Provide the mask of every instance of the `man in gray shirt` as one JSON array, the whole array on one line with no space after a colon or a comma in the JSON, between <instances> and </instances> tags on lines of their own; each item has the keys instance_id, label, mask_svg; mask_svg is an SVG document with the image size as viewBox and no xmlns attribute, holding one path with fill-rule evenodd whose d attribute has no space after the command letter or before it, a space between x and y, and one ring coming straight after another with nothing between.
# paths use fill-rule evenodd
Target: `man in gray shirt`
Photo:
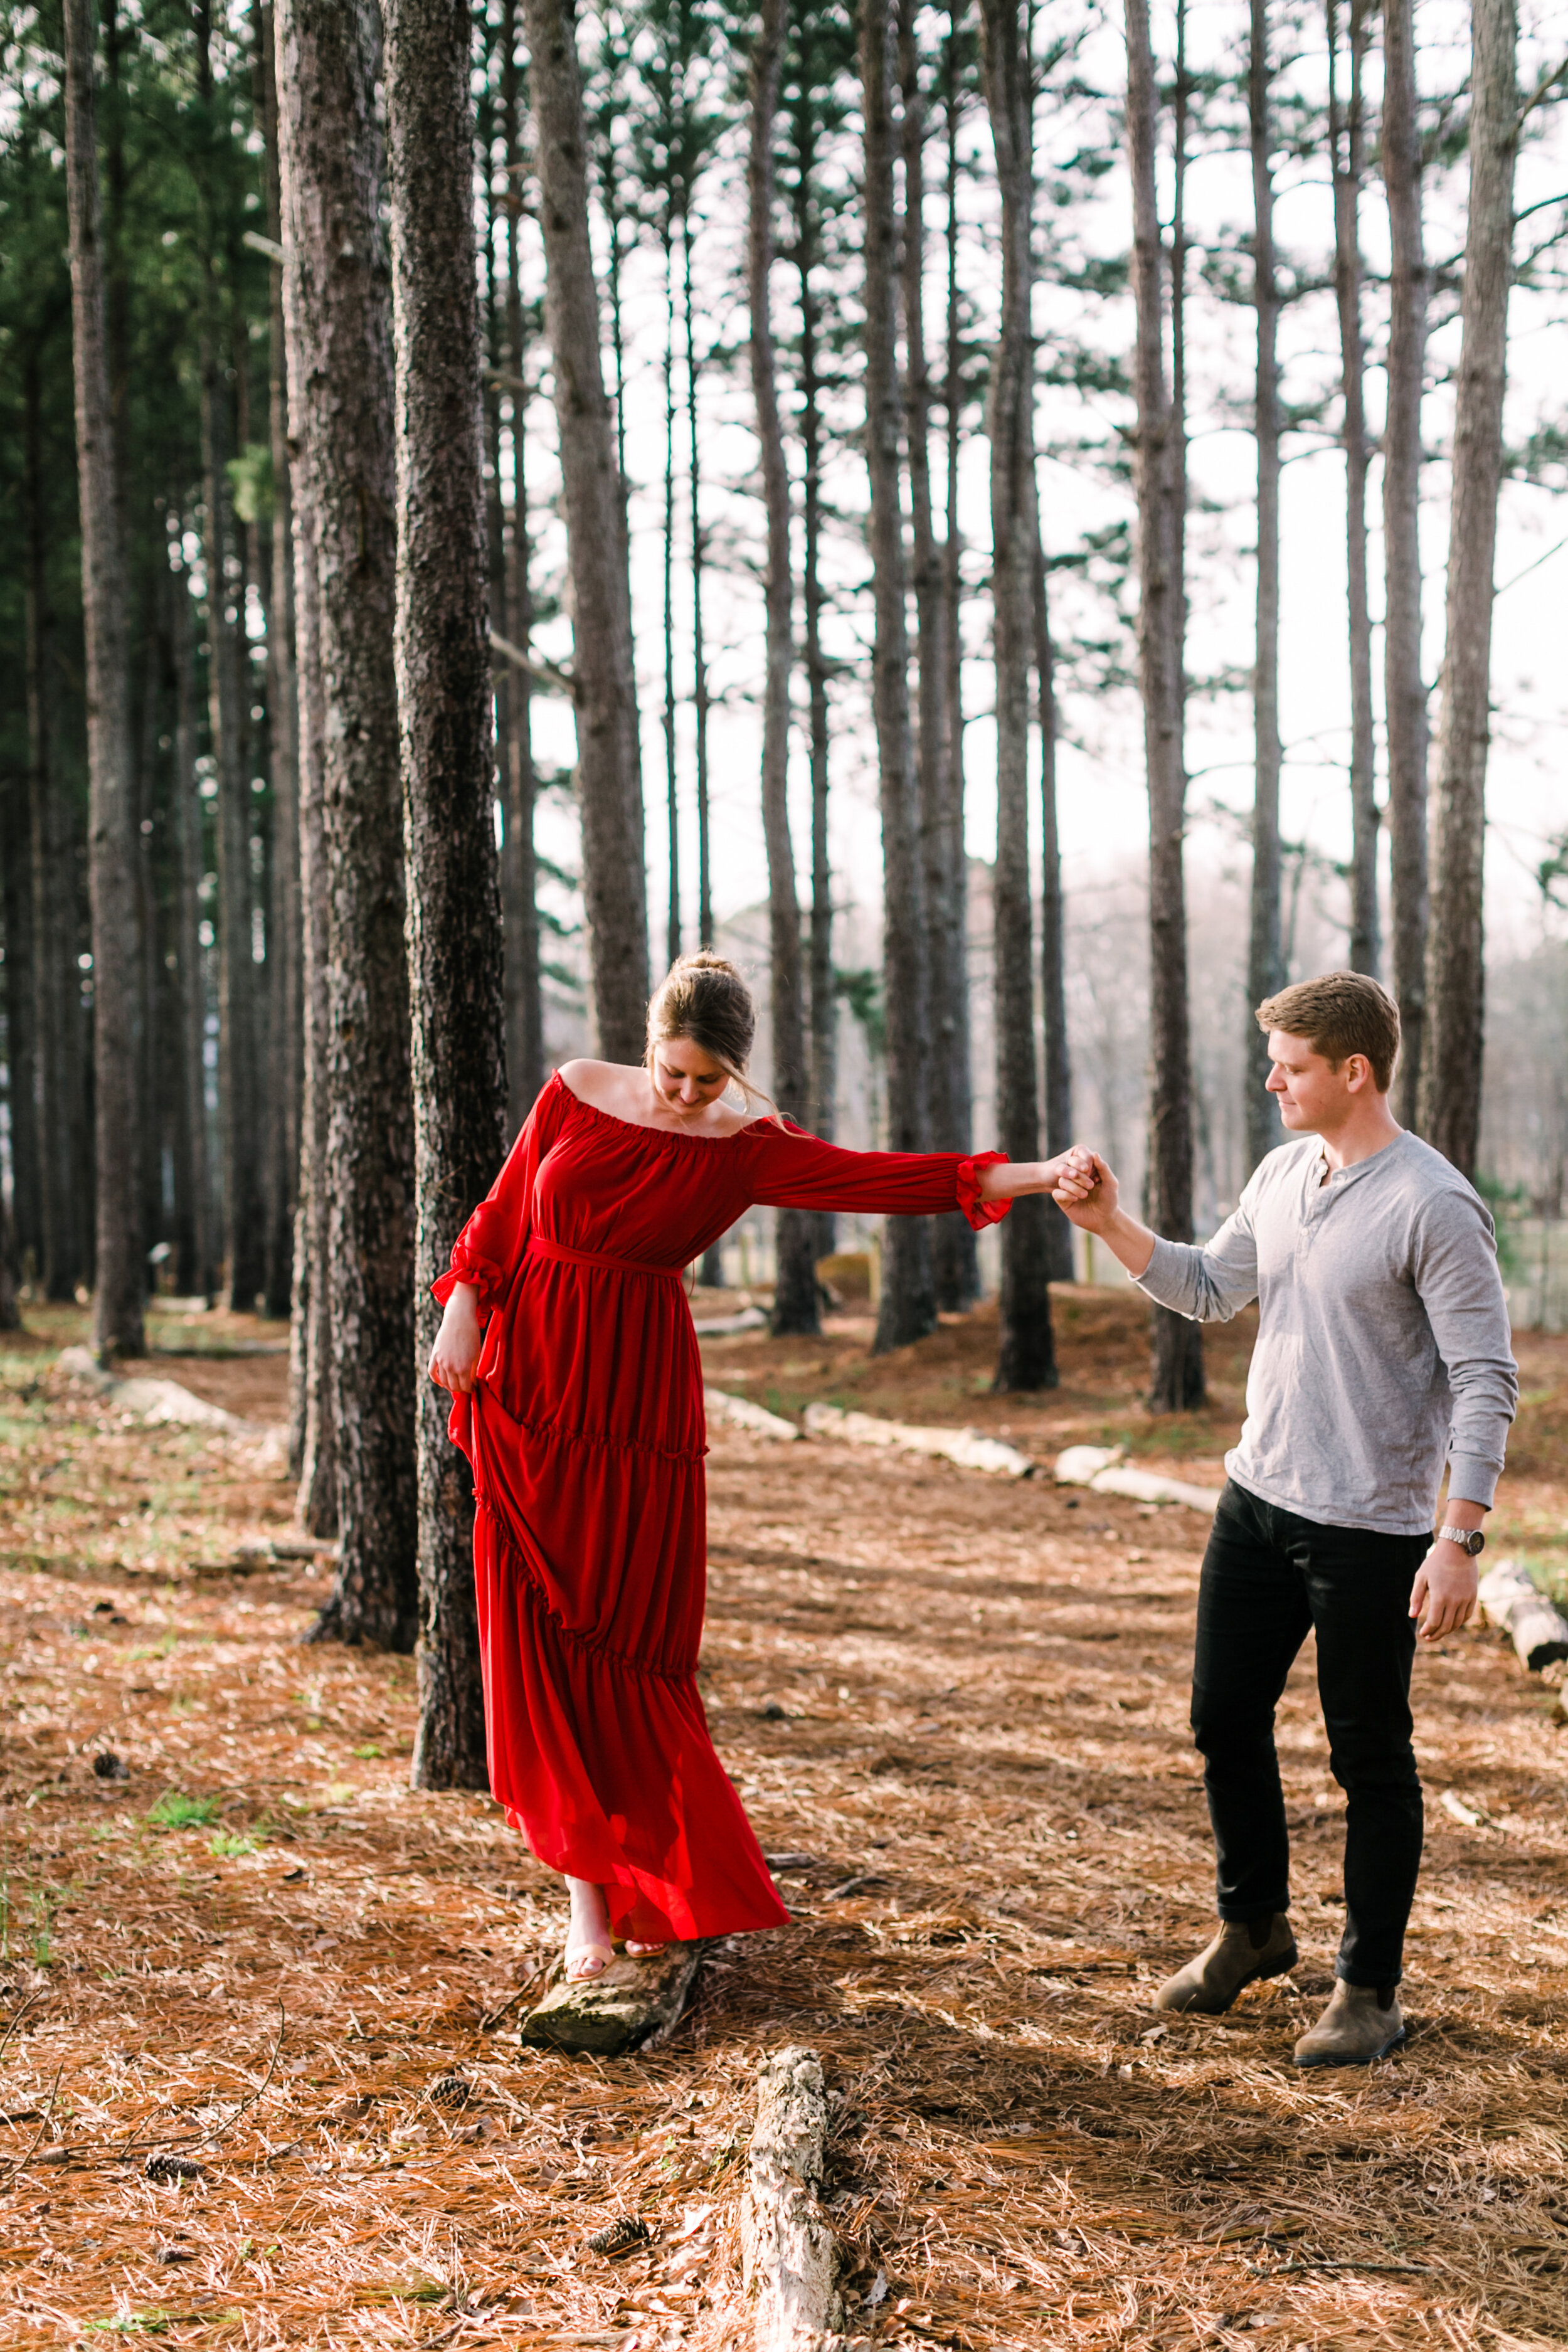
<instances>
[{"instance_id":1,"label":"man in gray shirt","mask_svg":"<svg viewBox=\"0 0 1568 2352\"><path fill-rule=\"evenodd\" d=\"M1155 1302L1197 1320L1227 1319L1256 1297L1260 1310L1240 1443L1230 1454L1199 1590L1192 1717L1216 1843L1219 1934L1157 1996L1161 2008L1222 2013L1247 1981L1289 1971L1299 1958L1288 1914L1289 1843L1273 1733L1275 1710L1294 1657L1312 1630L1331 1768L1347 1797L1344 1925L1332 2000L1294 2052L1299 2065L1357 2063L1381 2056L1405 2036L1396 1989L1423 1840L1422 1798L1411 1741L1410 1678L1415 1639L1431 1644L1467 1622L1475 1604L1481 1521L1492 1502L1518 1387L1490 1218L1475 1191L1440 1154L1396 1125L1387 1100L1400 1039L1396 1006L1372 979L1339 972L1289 988L1258 1008L1272 1066L1268 1083L1292 1139L1264 1160L1212 1242L1194 1247L1160 1240L1120 1208L1114 1175L1101 1160L1068 1175L1056 1197L1073 1221L1100 1236ZM1449 1483L1443 1527L1431 1533L1446 1463Z\"/></svg>"}]
</instances>

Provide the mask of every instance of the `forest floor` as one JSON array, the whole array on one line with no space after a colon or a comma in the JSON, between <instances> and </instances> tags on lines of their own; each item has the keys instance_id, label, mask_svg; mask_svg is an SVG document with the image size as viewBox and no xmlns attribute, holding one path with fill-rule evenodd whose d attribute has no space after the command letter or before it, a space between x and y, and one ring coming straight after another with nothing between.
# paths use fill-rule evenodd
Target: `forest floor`
<instances>
[{"instance_id":1,"label":"forest floor","mask_svg":"<svg viewBox=\"0 0 1568 2352\"><path fill-rule=\"evenodd\" d=\"M1297 2074L1289 2046L1327 1995L1341 1918L1341 1801L1329 1779L1308 1654L1280 1710L1302 1965L1215 2021L1156 2017L1153 1989L1209 1932L1211 1853L1184 1712L1202 1516L821 1443L785 1447L718 1427L710 1439L711 1587L702 1685L715 1736L778 1872L793 1924L710 1950L689 2019L664 2049L613 2063L519 2053L516 2008L560 1937L558 1893L484 1798L408 1790L416 1680L409 1659L300 1644L326 1580L289 1567L232 1572L237 1541L287 1529L291 1498L273 1443L131 1422L62 1380L53 1358L85 1318L34 1307L0 1368L0 2341L91 2344L109 2333L195 2344L742 2346L737 2216L759 2056L791 2042L820 2052L835 2100L830 2208L848 2256L848 2326L883 2347L1514 2347L1568 2343L1568 1745L1554 1696L1478 1631L1418 1658L1415 1685L1429 1837L1405 1979L1409 2043L1375 2069ZM1215 1486L1239 1415L1249 1325L1211 1334L1212 1409L1171 1423L1142 1415L1143 1314L1130 1293L1060 1294L1061 1387L1031 1404L986 1393L994 1319L980 1311L895 1359L870 1360L868 1318L840 1315L820 1343L744 1336L705 1343L710 1381L789 1412L813 1397L1005 1433L1045 1463L1068 1442L1116 1442ZM1525 1406L1491 1540L1560 1570L1568 1561L1568 1341L1524 1338ZM286 1366L276 1328L160 1314L154 1369L261 1424L282 1418ZM587 2244L617 2214L641 2217L652 2241L617 2263ZM188 2178L148 2179L155 2153L183 2158ZM110 1749L130 1779L94 1774Z\"/></svg>"}]
</instances>

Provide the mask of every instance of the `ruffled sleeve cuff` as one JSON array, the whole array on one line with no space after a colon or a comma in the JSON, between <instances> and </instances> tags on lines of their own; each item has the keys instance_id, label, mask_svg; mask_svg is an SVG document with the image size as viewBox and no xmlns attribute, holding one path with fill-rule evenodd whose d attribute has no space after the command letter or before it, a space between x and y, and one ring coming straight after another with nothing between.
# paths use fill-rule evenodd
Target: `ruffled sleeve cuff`
<instances>
[{"instance_id":1,"label":"ruffled sleeve cuff","mask_svg":"<svg viewBox=\"0 0 1568 2352\"><path fill-rule=\"evenodd\" d=\"M956 1170L956 1204L974 1231L979 1232L1002 1221L1007 1214L1012 1204L1010 1200L982 1200L979 1190L981 1171L990 1166L1007 1164L1007 1155L993 1151L961 1160Z\"/></svg>"},{"instance_id":2,"label":"ruffled sleeve cuff","mask_svg":"<svg viewBox=\"0 0 1568 2352\"><path fill-rule=\"evenodd\" d=\"M469 1286L479 1291L480 1319L486 1318L501 1304L505 1288L504 1273L490 1262L465 1246L461 1236L453 1250L450 1269L431 1286L431 1295L444 1307L458 1285Z\"/></svg>"}]
</instances>

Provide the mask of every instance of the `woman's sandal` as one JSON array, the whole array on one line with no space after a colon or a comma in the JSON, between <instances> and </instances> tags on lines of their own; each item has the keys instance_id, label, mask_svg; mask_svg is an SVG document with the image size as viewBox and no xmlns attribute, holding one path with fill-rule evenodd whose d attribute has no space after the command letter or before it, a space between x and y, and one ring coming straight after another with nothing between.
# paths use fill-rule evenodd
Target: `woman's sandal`
<instances>
[{"instance_id":1,"label":"woman's sandal","mask_svg":"<svg viewBox=\"0 0 1568 2352\"><path fill-rule=\"evenodd\" d=\"M569 1983L576 1984L595 1981L607 1970L615 1957L613 1948L606 1940L596 1938L576 1945L569 1939L564 1951L564 1979Z\"/></svg>"},{"instance_id":2,"label":"woman's sandal","mask_svg":"<svg viewBox=\"0 0 1568 2352\"><path fill-rule=\"evenodd\" d=\"M628 1958L637 1958L655 1956L667 1948L666 1944L651 1944L628 1941L625 1944L625 1950Z\"/></svg>"}]
</instances>

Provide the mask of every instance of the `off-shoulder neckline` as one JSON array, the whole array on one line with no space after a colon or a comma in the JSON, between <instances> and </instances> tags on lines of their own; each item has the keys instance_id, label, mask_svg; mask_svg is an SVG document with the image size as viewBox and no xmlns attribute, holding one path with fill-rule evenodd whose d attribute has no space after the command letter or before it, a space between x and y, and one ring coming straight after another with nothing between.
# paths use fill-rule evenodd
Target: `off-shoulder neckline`
<instances>
[{"instance_id":1,"label":"off-shoulder neckline","mask_svg":"<svg viewBox=\"0 0 1568 2352\"><path fill-rule=\"evenodd\" d=\"M769 1123L765 1116L748 1121L727 1135L717 1136L660 1129L626 1119L578 1097L558 1069L552 1073L552 1078L577 1108L629 1133L647 1136L680 1143L711 1147L735 1140Z\"/></svg>"}]
</instances>

